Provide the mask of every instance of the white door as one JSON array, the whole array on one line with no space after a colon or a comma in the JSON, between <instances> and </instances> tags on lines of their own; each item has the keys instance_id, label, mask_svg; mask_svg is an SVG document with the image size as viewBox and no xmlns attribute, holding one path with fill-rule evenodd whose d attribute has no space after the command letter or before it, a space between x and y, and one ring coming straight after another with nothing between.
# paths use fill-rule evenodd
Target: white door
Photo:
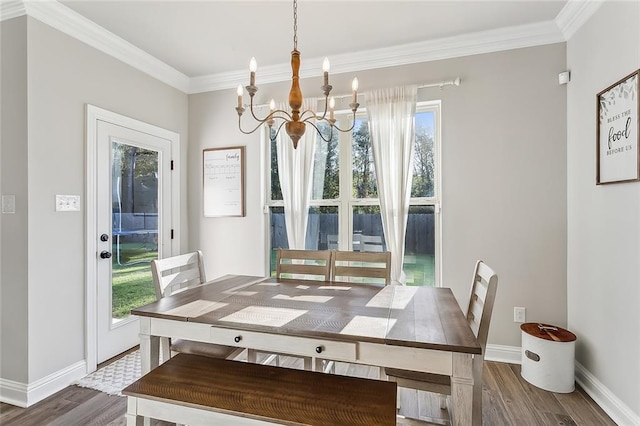
<instances>
[{"instance_id":1,"label":"white door","mask_svg":"<svg viewBox=\"0 0 640 426\"><path fill-rule=\"evenodd\" d=\"M171 255L172 211L171 156L172 148L170 140L98 119L96 135L96 221L97 329L97 363L102 362L139 344L137 320L129 314L132 309L154 301L155 295L150 268L150 260Z\"/></svg>"}]
</instances>

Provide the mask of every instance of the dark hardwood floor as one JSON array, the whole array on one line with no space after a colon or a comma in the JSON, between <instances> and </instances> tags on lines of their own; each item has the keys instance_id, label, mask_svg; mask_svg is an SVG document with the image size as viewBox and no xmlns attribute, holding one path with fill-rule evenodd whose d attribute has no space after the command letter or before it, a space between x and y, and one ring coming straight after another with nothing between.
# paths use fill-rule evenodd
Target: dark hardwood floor
<instances>
[{"instance_id":1,"label":"dark hardwood floor","mask_svg":"<svg viewBox=\"0 0 640 426\"><path fill-rule=\"evenodd\" d=\"M599 426L616 424L578 386L572 394L556 394L539 389L520 378L520 365L491 362L485 362L483 382L483 424L489 426L540 426L544 425L573 426ZM124 414L126 410L126 398L113 396L94 390L71 386L26 409L0 403L0 425L36 426L47 425L73 426L98 425L126 425ZM400 413L408 417L427 419L437 424L442 421L436 419L446 419L446 410L440 410L438 399L435 395L401 388L401 408ZM364 377L378 377L378 368L339 363L336 366L336 373ZM301 360L285 359L283 365L299 368ZM158 425L169 425L164 422L151 423Z\"/></svg>"}]
</instances>

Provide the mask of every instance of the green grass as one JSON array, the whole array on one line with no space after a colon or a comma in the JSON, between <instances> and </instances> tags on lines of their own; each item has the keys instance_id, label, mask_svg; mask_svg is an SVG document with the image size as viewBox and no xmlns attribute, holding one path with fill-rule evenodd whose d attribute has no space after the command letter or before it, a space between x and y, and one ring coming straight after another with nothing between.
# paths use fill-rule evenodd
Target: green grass
<instances>
[{"instance_id":1,"label":"green grass","mask_svg":"<svg viewBox=\"0 0 640 426\"><path fill-rule=\"evenodd\" d=\"M114 254L113 269L112 294L112 316L117 319L126 318L133 309L151 302L155 301L155 293L150 266L150 261L157 258L157 250L150 248L150 244L136 243L121 244L121 261L122 265L118 265Z\"/></svg>"}]
</instances>

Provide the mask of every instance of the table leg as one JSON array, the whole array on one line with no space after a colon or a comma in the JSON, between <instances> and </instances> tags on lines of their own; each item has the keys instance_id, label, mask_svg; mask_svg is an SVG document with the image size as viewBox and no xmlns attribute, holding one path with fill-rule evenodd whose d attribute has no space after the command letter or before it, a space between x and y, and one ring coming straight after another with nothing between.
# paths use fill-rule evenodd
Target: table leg
<instances>
[{"instance_id":1,"label":"table leg","mask_svg":"<svg viewBox=\"0 0 640 426\"><path fill-rule=\"evenodd\" d=\"M453 353L453 373L451 378L452 408L452 425L459 426L482 426L482 356L459 353Z\"/></svg>"},{"instance_id":2,"label":"table leg","mask_svg":"<svg viewBox=\"0 0 640 426\"><path fill-rule=\"evenodd\" d=\"M159 362L160 337L150 335L150 318L140 317L140 330L139 334L140 342L141 370L143 375L149 372L160 364Z\"/></svg>"},{"instance_id":3,"label":"table leg","mask_svg":"<svg viewBox=\"0 0 640 426\"><path fill-rule=\"evenodd\" d=\"M160 336L150 336L150 328L151 320L147 317L140 317L139 322L140 328L139 332L140 344L141 370L142 376L148 373L159 365L160 347ZM128 415L127 420L127 426L131 426L130 421L132 424L139 425L150 426L150 418L132 417Z\"/></svg>"}]
</instances>

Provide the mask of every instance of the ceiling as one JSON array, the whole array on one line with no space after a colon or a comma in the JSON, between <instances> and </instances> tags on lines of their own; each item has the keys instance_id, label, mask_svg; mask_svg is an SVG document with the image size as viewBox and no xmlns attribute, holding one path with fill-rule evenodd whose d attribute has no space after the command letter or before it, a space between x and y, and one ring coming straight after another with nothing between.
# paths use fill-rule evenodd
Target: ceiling
<instances>
[{"instance_id":1,"label":"ceiling","mask_svg":"<svg viewBox=\"0 0 640 426\"><path fill-rule=\"evenodd\" d=\"M274 65L288 61L293 44L293 9L291 1L93 1L61 0L63 4L190 77L222 73L247 68L250 57L255 56L259 65ZM513 26L553 20L567 1L396 1L322 1L300 0L298 7L298 47L304 59L356 52Z\"/></svg>"},{"instance_id":2,"label":"ceiling","mask_svg":"<svg viewBox=\"0 0 640 426\"><path fill-rule=\"evenodd\" d=\"M7 0L13 3L21 3L26 13L98 48L188 93L234 87L245 80L249 61L253 55L257 60L260 83L288 80L291 74L289 63L293 42L293 6L290 0L235 1L145 0L130 1L112 0L61 0L57 1ZM567 29L587 2L575 2L564 0L426 0L418 1L298 0L298 47L302 56L301 77L319 75L322 58L329 57L333 74L394 65L412 63L485 52L565 41Z\"/></svg>"}]
</instances>

